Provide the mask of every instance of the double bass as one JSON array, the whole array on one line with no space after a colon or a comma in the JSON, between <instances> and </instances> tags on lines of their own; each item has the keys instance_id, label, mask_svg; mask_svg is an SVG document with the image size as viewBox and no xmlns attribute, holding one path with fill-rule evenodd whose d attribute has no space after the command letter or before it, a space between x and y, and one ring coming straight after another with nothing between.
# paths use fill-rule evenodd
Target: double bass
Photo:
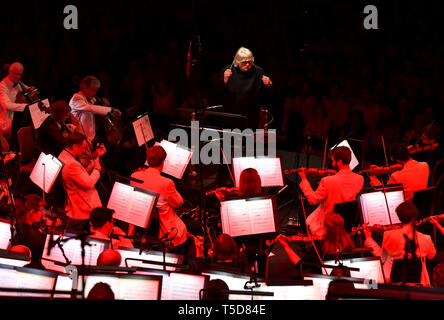
<instances>
[{"instance_id":1,"label":"double bass","mask_svg":"<svg viewBox=\"0 0 444 320\"><path fill-rule=\"evenodd\" d=\"M112 145L116 147L120 145L125 134L126 128L122 121L120 117L111 112L105 115L96 115L96 119L98 126L104 129L106 140ZM94 100L94 105L109 106L109 103L107 103L102 99L95 95Z\"/></svg>"}]
</instances>

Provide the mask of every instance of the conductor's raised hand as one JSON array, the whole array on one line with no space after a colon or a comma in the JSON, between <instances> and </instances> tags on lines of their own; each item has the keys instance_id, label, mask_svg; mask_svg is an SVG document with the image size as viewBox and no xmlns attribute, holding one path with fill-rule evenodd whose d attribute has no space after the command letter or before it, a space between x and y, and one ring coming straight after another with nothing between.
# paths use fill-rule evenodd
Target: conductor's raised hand
<instances>
[{"instance_id":1,"label":"conductor's raised hand","mask_svg":"<svg viewBox=\"0 0 444 320\"><path fill-rule=\"evenodd\" d=\"M228 84L227 83L232 74L232 71L229 69L228 69L224 71L224 84Z\"/></svg>"},{"instance_id":2,"label":"conductor's raised hand","mask_svg":"<svg viewBox=\"0 0 444 320\"><path fill-rule=\"evenodd\" d=\"M263 77L262 75L262 82L265 84L263 85L270 86L272 85L272 82L269 77L268 77L264 75Z\"/></svg>"}]
</instances>

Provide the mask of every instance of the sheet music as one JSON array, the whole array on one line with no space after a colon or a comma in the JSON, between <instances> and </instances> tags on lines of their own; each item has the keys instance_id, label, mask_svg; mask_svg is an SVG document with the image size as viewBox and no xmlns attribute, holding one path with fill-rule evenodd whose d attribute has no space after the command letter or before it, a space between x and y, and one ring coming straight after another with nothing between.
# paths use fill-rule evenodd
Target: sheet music
<instances>
[{"instance_id":1,"label":"sheet music","mask_svg":"<svg viewBox=\"0 0 444 320\"><path fill-rule=\"evenodd\" d=\"M364 223L369 223L369 227L376 224L385 225L389 225L390 223L389 214L387 210L387 204L389 208L392 221L393 224L400 223L395 210L398 205L404 201L404 198L402 190L398 191L387 191L386 193L387 203L385 200L384 193L381 191L364 194L360 196L361 205L363 212Z\"/></svg>"},{"instance_id":2,"label":"sheet music","mask_svg":"<svg viewBox=\"0 0 444 320\"><path fill-rule=\"evenodd\" d=\"M330 148L332 149L339 146L345 146L349 148L351 152L351 160L349 166L350 164L350 169L353 170L359 165L359 162L347 140L345 140L343 141L335 146L336 147Z\"/></svg>"},{"instance_id":3,"label":"sheet music","mask_svg":"<svg viewBox=\"0 0 444 320\"><path fill-rule=\"evenodd\" d=\"M276 231L272 199L266 199L250 200L241 199L237 200L221 201L221 212L222 228L223 232L228 234L234 237L255 234L274 232Z\"/></svg>"},{"instance_id":4,"label":"sheet music","mask_svg":"<svg viewBox=\"0 0 444 320\"><path fill-rule=\"evenodd\" d=\"M52 290L55 283L55 277L34 274L22 271L19 271L14 268L13 269L5 268L0 268L0 287L10 288L17 289L29 289ZM15 292L1 292L0 290L0 295L7 296L17 296L40 297L45 297L49 298L50 294L35 293Z\"/></svg>"},{"instance_id":5,"label":"sheet music","mask_svg":"<svg viewBox=\"0 0 444 320\"><path fill-rule=\"evenodd\" d=\"M159 262L163 262L163 255L161 254L156 255L151 253L151 254L144 251L139 255L139 250L135 251L136 250L130 250L120 249L118 250L121 255L122 259L120 267L126 267L125 260L126 258L130 258L146 260ZM160 265L148 264L141 261L132 260L128 260L128 267L139 267L155 269L162 270L163 266ZM164 260L168 263L178 263L179 258L176 256L170 256L166 255ZM173 271L177 268L173 267L166 267L166 271Z\"/></svg>"},{"instance_id":6,"label":"sheet music","mask_svg":"<svg viewBox=\"0 0 444 320\"><path fill-rule=\"evenodd\" d=\"M150 122L148 115L147 114L142 117L136 120L132 123L138 144L140 146L144 144L154 138L154 136Z\"/></svg>"},{"instance_id":7,"label":"sheet music","mask_svg":"<svg viewBox=\"0 0 444 320\"><path fill-rule=\"evenodd\" d=\"M111 209L115 210L114 218L143 228L146 228L156 200L157 196L143 191L136 190L135 187L117 182L116 181L109 199L107 207Z\"/></svg>"},{"instance_id":8,"label":"sheet music","mask_svg":"<svg viewBox=\"0 0 444 320\"><path fill-rule=\"evenodd\" d=\"M111 288L114 294L115 299L118 300L120 299L120 282L118 277L116 276L94 275L89 275L85 276L85 297L87 297L89 293L96 283L102 282L108 284ZM82 285L82 281L79 281L79 289L81 289Z\"/></svg>"},{"instance_id":9,"label":"sheet music","mask_svg":"<svg viewBox=\"0 0 444 320\"><path fill-rule=\"evenodd\" d=\"M41 110L40 109L38 105L40 103L38 102L31 105L29 105L29 109L34 127L36 129L38 129L45 120L47 118L50 116L50 113L45 112ZM45 107L49 108L50 104L48 99L44 99L46 100L41 101Z\"/></svg>"},{"instance_id":10,"label":"sheet music","mask_svg":"<svg viewBox=\"0 0 444 320\"><path fill-rule=\"evenodd\" d=\"M49 193L57 177L63 166L63 163L58 160L57 158L50 154L46 155L46 154L42 152L39 157L31 173L30 178L33 182L43 190L44 189L45 193Z\"/></svg>"},{"instance_id":11,"label":"sheet music","mask_svg":"<svg viewBox=\"0 0 444 320\"><path fill-rule=\"evenodd\" d=\"M317 288L319 291L319 299L324 300L325 300L326 296L328 292L328 288L331 281L331 279L327 278L308 277L304 277L304 280L312 280L313 282L313 286Z\"/></svg>"},{"instance_id":12,"label":"sheet music","mask_svg":"<svg viewBox=\"0 0 444 320\"><path fill-rule=\"evenodd\" d=\"M82 265L81 244L81 240L71 239L65 242L61 242L64 251L66 256L71 262L71 264L78 265ZM96 265L98 256L104 250L105 244L101 242L88 239L90 246L85 246L85 265ZM50 235L47 236L43 253L42 258L45 258L57 261L62 263L66 263L66 261L61 250L57 245L52 248L50 256L47 255L47 251L49 240ZM65 267L54 264L53 262L42 259L42 263L48 270L52 270L63 273L65 272ZM58 235L53 235L54 241L58 239Z\"/></svg>"},{"instance_id":13,"label":"sheet music","mask_svg":"<svg viewBox=\"0 0 444 320\"><path fill-rule=\"evenodd\" d=\"M256 292L273 292L275 296L254 296L254 300L321 300L325 297L322 297L320 289L318 287L311 285L313 286L268 286L262 282L260 287L253 290Z\"/></svg>"},{"instance_id":14,"label":"sheet music","mask_svg":"<svg viewBox=\"0 0 444 320\"><path fill-rule=\"evenodd\" d=\"M0 222L0 249L2 249L6 250L9 248L10 238L11 238L10 225L9 223Z\"/></svg>"},{"instance_id":15,"label":"sheet music","mask_svg":"<svg viewBox=\"0 0 444 320\"><path fill-rule=\"evenodd\" d=\"M174 143L170 142L166 140L162 140L160 143L156 143L156 145L161 145L165 150L167 154L162 172L179 179L181 179L190 160L192 156L192 152Z\"/></svg>"},{"instance_id":16,"label":"sheet music","mask_svg":"<svg viewBox=\"0 0 444 320\"><path fill-rule=\"evenodd\" d=\"M201 289L204 289L205 283L205 276L199 275L195 275L176 273L172 273L168 276L163 276L162 287L162 300L199 300L199 293Z\"/></svg>"},{"instance_id":17,"label":"sheet music","mask_svg":"<svg viewBox=\"0 0 444 320\"><path fill-rule=\"evenodd\" d=\"M211 276L210 277L210 281L215 279L219 279L224 281L228 286L229 290L233 290L248 291L244 289L244 287L245 283L250 280L246 277L238 276L234 274L232 275L222 275L214 273L202 273L202 274ZM251 296L247 295L240 295L230 294L229 296L229 300L251 300Z\"/></svg>"},{"instance_id":18,"label":"sheet music","mask_svg":"<svg viewBox=\"0 0 444 320\"><path fill-rule=\"evenodd\" d=\"M159 285L160 285L159 281L155 280L139 279L119 278L119 295L118 299L125 300L158 300Z\"/></svg>"},{"instance_id":19,"label":"sheet music","mask_svg":"<svg viewBox=\"0 0 444 320\"><path fill-rule=\"evenodd\" d=\"M239 186L240 176L242 171L248 168L252 168L256 169L261 179L261 183L263 187L274 186L282 186L284 185L280 158L266 158L245 157L241 158L233 158L233 169L237 188Z\"/></svg>"},{"instance_id":20,"label":"sheet music","mask_svg":"<svg viewBox=\"0 0 444 320\"><path fill-rule=\"evenodd\" d=\"M350 271L350 276L353 278L366 279L373 280L378 283L384 283L384 278L381 263L379 259L377 259L366 261L353 261L353 259L347 259L345 260L341 260L342 264L347 267L359 268L359 271ZM339 262L335 263L334 259L333 261L323 261L327 265L339 265ZM332 268L326 268L327 273L331 274ZM323 269L322 273L323 272L325 274Z\"/></svg>"}]
</instances>

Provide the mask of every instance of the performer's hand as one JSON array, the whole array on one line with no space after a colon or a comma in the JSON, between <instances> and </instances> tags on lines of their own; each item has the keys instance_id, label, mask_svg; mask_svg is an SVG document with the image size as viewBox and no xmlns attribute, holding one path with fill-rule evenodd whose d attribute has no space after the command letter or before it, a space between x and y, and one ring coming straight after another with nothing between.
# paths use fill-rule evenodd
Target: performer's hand
<instances>
[{"instance_id":1,"label":"performer's hand","mask_svg":"<svg viewBox=\"0 0 444 320\"><path fill-rule=\"evenodd\" d=\"M106 153L106 149L103 144L100 144L96 150L96 152L98 156L99 157L100 157L104 154Z\"/></svg>"},{"instance_id":2,"label":"performer's hand","mask_svg":"<svg viewBox=\"0 0 444 320\"><path fill-rule=\"evenodd\" d=\"M101 167L102 169L99 158L96 158L94 161L94 169L99 169L97 170L101 171Z\"/></svg>"},{"instance_id":3,"label":"performer's hand","mask_svg":"<svg viewBox=\"0 0 444 320\"><path fill-rule=\"evenodd\" d=\"M110 105L109 101L105 98L102 98L103 103L104 101L105 106L109 106Z\"/></svg>"},{"instance_id":4,"label":"performer's hand","mask_svg":"<svg viewBox=\"0 0 444 320\"><path fill-rule=\"evenodd\" d=\"M269 77L265 76L262 77L262 82L265 84L263 85L270 86L272 85L272 83Z\"/></svg>"},{"instance_id":5,"label":"performer's hand","mask_svg":"<svg viewBox=\"0 0 444 320\"><path fill-rule=\"evenodd\" d=\"M431 217L430 220L431 223L437 227L440 227L441 225L439 222L438 218L436 217Z\"/></svg>"},{"instance_id":6,"label":"performer's hand","mask_svg":"<svg viewBox=\"0 0 444 320\"><path fill-rule=\"evenodd\" d=\"M307 177L305 173L305 170L301 170L299 171L298 172L298 173L300 177L302 180L307 179ZM304 169L306 168L302 168L300 169Z\"/></svg>"},{"instance_id":7,"label":"performer's hand","mask_svg":"<svg viewBox=\"0 0 444 320\"><path fill-rule=\"evenodd\" d=\"M121 112L121 111L115 108L114 109L113 107L111 112L115 115L119 117L120 117L122 113Z\"/></svg>"},{"instance_id":8,"label":"performer's hand","mask_svg":"<svg viewBox=\"0 0 444 320\"><path fill-rule=\"evenodd\" d=\"M229 69L228 69L224 71L224 84L228 84L227 83L232 74L232 71Z\"/></svg>"},{"instance_id":9,"label":"performer's hand","mask_svg":"<svg viewBox=\"0 0 444 320\"><path fill-rule=\"evenodd\" d=\"M287 238L288 237L283 236L285 235L279 234L276 239L278 240L281 245L285 247L285 246L289 246L289 244Z\"/></svg>"},{"instance_id":10,"label":"performer's hand","mask_svg":"<svg viewBox=\"0 0 444 320\"><path fill-rule=\"evenodd\" d=\"M372 233L368 227L368 223L366 223L365 225L364 223L363 230L366 240L368 238L371 238L372 237Z\"/></svg>"},{"instance_id":11,"label":"performer's hand","mask_svg":"<svg viewBox=\"0 0 444 320\"><path fill-rule=\"evenodd\" d=\"M75 131L75 130L77 127L73 124L66 124L66 125L70 130Z\"/></svg>"}]
</instances>

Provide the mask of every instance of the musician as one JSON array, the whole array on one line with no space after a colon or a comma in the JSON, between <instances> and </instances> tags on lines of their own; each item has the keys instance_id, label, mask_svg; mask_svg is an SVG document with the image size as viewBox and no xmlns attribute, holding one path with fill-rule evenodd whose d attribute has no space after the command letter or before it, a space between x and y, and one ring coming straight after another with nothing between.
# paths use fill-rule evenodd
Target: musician
<instances>
[{"instance_id":1,"label":"musician","mask_svg":"<svg viewBox=\"0 0 444 320\"><path fill-rule=\"evenodd\" d=\"M365 246L373 249L373 254L380 257L383 264L384 273L387 282L391 282L391 277L392 267L395 259L403 259L406 252L406 237L410 240L414 241L416 248L415 253L417 258L421 258L422 265L421 278L421 284L425 286L430 286L430 281L425 262L425 259L431 259L435 257L436 253L436 249L430 236L417 231L415 227L416 219L418 215L418 211L414 204L406 200L396 208L396 212L402 224L401 229L385 231L383 236L382 247L377 244L372 237L371 231L365 227L364 232L366 238L365 242Z\"/></svg>"},{"instance_id":2,"label":"musician","mask_svg":"<svg viewBox=\"0 0 444 320\"><path fill-rule=\"evenodd\" d=\"M186 253L193 246L193 237L188 236L187 228L183 221L178 216L173 208L179 208L183 203L183 199L177 190L173 181L161 175L166 157L166 153L162 146L156 145L147 150L147 160L149 168L134 172L131 177L143 181L143 183L131 182L132 185L157 193L160 195L156 205L159 222L159 227L158 238L160 239L165 236L172 239L171 244L174 246L173 251Z\"/></svg>"},{"instance_id":3,"label":"musician","mask_svg":"<svg viewBox=\"0 0 444 320\"><path fill-rule=\"evenodd\" d=\"M325 229L324 225L325 215L328 212L332 212L336 203L346 202L355 200L357 195L363 187L364 182L364 178L360 175L353 173L350 169L349 164L351 160L351 153L350 149L344 146L339 146L329 152L329 158L331 159L333 168L338 171L335 175L329 176L322 178L317 189L313 190L303 169L299 173L302 180L299 186L307 199L310 205L321 204L307 217L307 223L309 226L312 234L319 236L325 235Z\"/></svg>"},{"instance_id":4,"label":"musician","mask_svg":"<svg viewBox=\"0 0 444 320\"><path fill-rule=\"evenodd\" d=\"M90 214L90 218L91 230L92 233L91 237L111 241L112 245L112 249L125 248L133 248L132 240L125 238L126 234L122 229L114 225L114 220L113 218L114 210L103 207L97 207L92 210ZM112 238L111 240L112 235L121 236L118 238Z\"/></svg>"},{"instance_id":5,"label":"musician","mask_svg":"<svg viewBox=\"0 0 444 320\"><path fill-rule=\"evenodd\" d=\"M50 111L50 116L46 118L39 128L38 131L39 144L46 152L58 156L68 142L75 128L74 124L67 124L65 123L71 114L71 109L65 101L61 100L57 100L51 104Z\"/></svg>"},{"instance_id":6,"label":"musician","mask_svg":"<svg viewBox=\"0 0 444 320\"><path fill-rule=\"evenodd\" d=\"M85 230L84 228L88 227L87 222L90 217L91 210L97 207L101 207L102 204L95 186L100 177L101 166L98 157L93 162L93 169L90 174L77 158L89 150L89 146L84 136L77 132L74 133L64 149L60 154L58 158L64 165L62 172L62 177L65 190L67 195L65 209L69 218L69 227L73 230ZM97 149L99 156L103 155L106 151L103 146Z\"/></svg>"},{"instance_id":7,"label":"musician","mask_svg":"<svg viewBox=\"0 0 444 320\"><path fill-rule=\"evenodd\" d=\"M400 143L396 143L391 146L390 150L391 160L403 166L401 170L393 172L386 184L403 184L405 200L411 200L415 191L421 190L427 188L429 173L429 165L425 162L419 162L411 158L409 151L406 146ZM380 182L375 176L370 176L370 184L374 186L382 185Z\"/></svg>"},{"instance_id":8,"label":"musician","mask_svg":"<svg viewBox=\"0 0 444 320\"><path fill-rule=\"evenodd\" d=\"M24 69L23 65L19 62L14 62L9 66L8 70L8 74L0 83L0 134L9 139L11 136L12 120L13 122L14 112L23 112L28 104L24 103L15 103L18 93L22 91L21 86L17 84L21 79L23 75Z\"/></svg>"},{"instance_id":9,"label":"musician","mask_svg":"<svg viewBox=\"0 0 444 320\"><path fill-rule=\"evenodd\" d=\"M221 78L223 79L224 95L223 103L224 107L224 111L231 113L239 113L248 117L248 126L251 128L257 128L259 123L260 105L266 103L267 97L270 93L268 89L272 86L272 82L269 77L265 76L262 68L254 64L254 57L252 52L248 48L241 47L237 51L232 65L224 67L221 73Z\"/></svg>"},{"instance_id":10,"label":"musician","mask_svg":"<svg viewBox=\"0 0 444 320\"><path fill-rule=\"evenodd\" d=\"M333 212L326 213L325 222L326 235L323 240L319 242L318 251L320 257L318 257L316 252L312 246L307 247L310 249L304 251L299 248L295 251L291 248L288 240L291 240L291 236L288 238L280 234L277 239L284 249L292 263L296 265L300 262L303 261L315 263L320 263L319 258L323 260L328 252L335 252L340 253L349 251L354 248L354 244L351 238L345 230L343 217L338 214Z\"/></svg>"},{"instance_id":11,"label":"musician","mask_svg":"<svg viewBox=\"0 0 444 320\"><path fill-rule=\"evenodd\" d=\"M261 179L256 169L252 168L247 168L242 171L240 175L239 182L239 188L227 188L223 187L221 188L215 189L215 194L218 199L222 200L226 197L231 196L250 197L259 195L262 192Z\"/></svg>"},{"instance_id":12,"label":"musician","mask_svg":"<svg viewBox=\"0 0 444 320\"><path fill-rule=\"evenodd\" d=\"M72 113L79 123L77 130L78 131L86 136L87 139L91 144L94 139L96 134L96 128L95 115L105 115L111 112L117 116L121 117L121 112L117 109L106 106L96 105L97 101L96 94L101 85L100 80L93 76L87 76L80 81L80 91L74 94L69 103ZM108 105L110 104L104 97L103 102Z\"/></svg>"}]
</instances>

